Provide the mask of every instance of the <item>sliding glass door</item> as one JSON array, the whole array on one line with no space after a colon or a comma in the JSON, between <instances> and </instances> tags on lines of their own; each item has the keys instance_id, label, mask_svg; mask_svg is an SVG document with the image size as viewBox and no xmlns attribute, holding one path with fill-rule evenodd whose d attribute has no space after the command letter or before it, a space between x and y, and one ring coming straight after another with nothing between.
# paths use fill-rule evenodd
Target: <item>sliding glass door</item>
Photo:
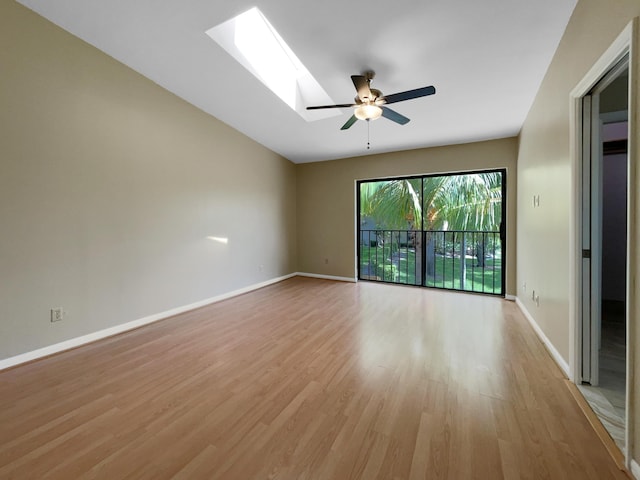
<instances>
[{"instance_id":1,"label":"sliding glass door","mask_svg":"<svg viewBox=\"0 0 640 480\"><path fill-rule=\"evenodd\" d=\"M504 295L504 231L505 206L503 200L506 190L506 170L488 171L362 181L358 182L358 278L362 280L396 283L500 295Z\"/></svg>"}]
</instances>

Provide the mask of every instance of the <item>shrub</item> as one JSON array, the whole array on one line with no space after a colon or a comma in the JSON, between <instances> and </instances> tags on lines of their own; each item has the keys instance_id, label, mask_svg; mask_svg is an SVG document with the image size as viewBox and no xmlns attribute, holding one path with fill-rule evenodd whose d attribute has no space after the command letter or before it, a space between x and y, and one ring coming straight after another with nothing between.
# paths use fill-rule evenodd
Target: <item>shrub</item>
<instances>
[{"instance_id":1,"label":"shrub","mask_svg":"<svg viewBox=\"0 0 640 480\"><path fill-rule=\"evenodd\" d=\"M380 279L384 281L388 281L397 282L399 275L397 266L393 264L374 264L375 268L376 276L380 278Z\"/></svg>"}]
</instances>

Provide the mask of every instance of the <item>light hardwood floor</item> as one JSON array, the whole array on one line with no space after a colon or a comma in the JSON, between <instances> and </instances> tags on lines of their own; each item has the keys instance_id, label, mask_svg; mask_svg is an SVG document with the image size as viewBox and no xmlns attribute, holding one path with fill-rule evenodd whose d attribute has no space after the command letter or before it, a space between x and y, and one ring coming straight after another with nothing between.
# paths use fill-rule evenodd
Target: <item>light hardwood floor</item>
<instances>
[{"instance_id":1,"label":"light hardwood floor","mask_svg":"<svg viewBox=\"0 0 640 480\"><path fill-rule=\"evenodd\" d=\"M299 277L96 343L0 373L0 478L5 479L258 479L562 479L624 479L572 397L561 374L514 303L496 298L369 283L350 284Z\"/></svg>"}]
</instances>

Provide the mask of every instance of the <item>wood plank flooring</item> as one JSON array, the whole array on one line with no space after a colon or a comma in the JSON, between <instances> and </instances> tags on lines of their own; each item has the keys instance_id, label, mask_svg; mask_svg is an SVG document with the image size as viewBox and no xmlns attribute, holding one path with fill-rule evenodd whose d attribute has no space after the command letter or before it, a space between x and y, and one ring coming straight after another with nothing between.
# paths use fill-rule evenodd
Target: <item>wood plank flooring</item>
<instances>
[{"instance_id":1,"label":"wood plank flooring","mask_svg":"<svg viewBox=\"0 0 640 480\"><path fill-rule=\"evenodd\" d=\"M563 376L514 304L497 298L369 283L352 284L296 277L278 284L36 362L0 372L0 479L405 479L627 479L616 466L564 384Z\"/></svg>"}]
</instances>

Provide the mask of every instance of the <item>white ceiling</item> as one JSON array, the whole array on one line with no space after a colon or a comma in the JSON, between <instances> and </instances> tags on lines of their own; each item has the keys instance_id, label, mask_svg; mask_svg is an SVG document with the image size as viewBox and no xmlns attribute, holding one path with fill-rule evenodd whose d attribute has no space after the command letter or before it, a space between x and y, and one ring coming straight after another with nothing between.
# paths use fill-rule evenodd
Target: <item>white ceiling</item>
<instances>
[{"instance_id":1,"label":"white ceiling","mask_svg":"<svg viewBox=\"0 0 640 480\"><path fill-rule=\"evenodd\" d=\"M517 136L563 33L577 0L397 0L393 2L377 0L252 0L18 0L26 6L137 71L168 90L294 162L300 163L391 151ZM392 108L412 120L403 127L383 118L371 123L371 150L367 151L367 124L361 121L345 132L339 129L352 113L347 108L342 115L307 123L207 36L205 31L254 6L258 6L303 63L336 103L352 102L355 92L349 76L371 69L377 73L372 86L388 94L434 84L436 95L394 104Z\"/></svg>"}]
</instances>

